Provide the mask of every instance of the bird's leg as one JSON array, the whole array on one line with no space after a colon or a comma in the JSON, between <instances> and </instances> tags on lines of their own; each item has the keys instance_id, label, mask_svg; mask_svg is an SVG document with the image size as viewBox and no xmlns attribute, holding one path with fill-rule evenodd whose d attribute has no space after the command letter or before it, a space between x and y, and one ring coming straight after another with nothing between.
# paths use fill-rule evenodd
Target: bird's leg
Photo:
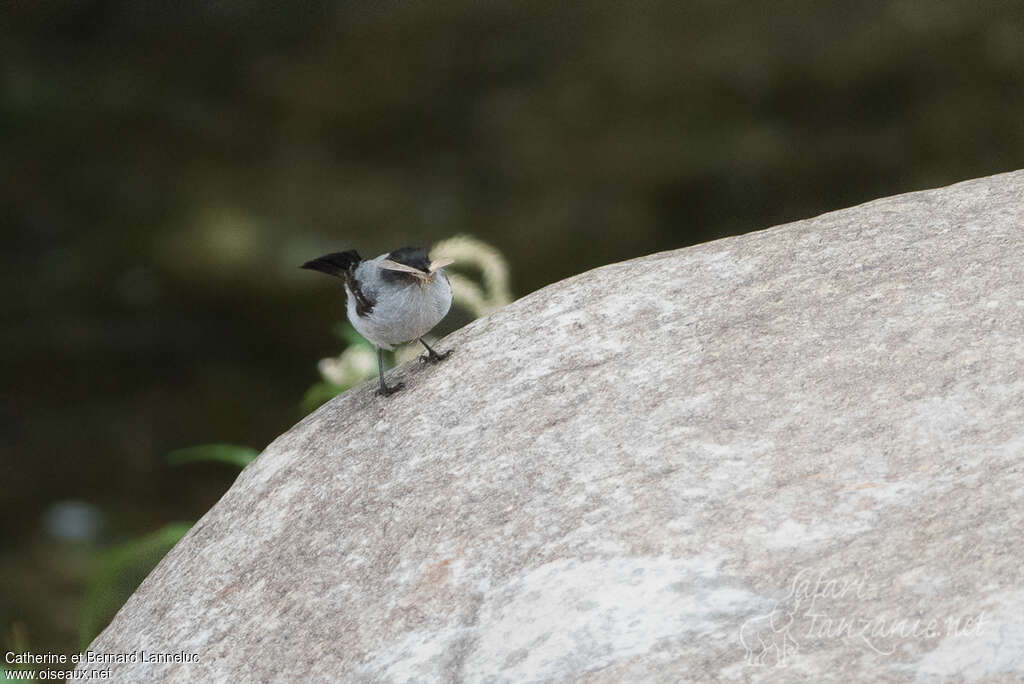
<instances>
[{"instance_id":1,"label":"bird's leg","mask_svg":"<svg viewBox=\"0 0 1024 684\"><path fill-rule=\"evenodd\" d=\"M383 355L383 350L377 347L379 379L379 387L378 394L384 396L388 396L404 387L404 383L400 382L390 387L385 384L384 378Z\"/></svg>"},{"instance_id":2,"label":"bird's leg","mask_svg":"<svg viewBox=\"0 0 1024 684\"><path fill-rule=\"evenodd\" d=\"M421 338L419 340L428 352L419 357L421 363L437 363L447 358L453 351L449 350L440 355L434 350Z\"/></svg>"}]
</instances>

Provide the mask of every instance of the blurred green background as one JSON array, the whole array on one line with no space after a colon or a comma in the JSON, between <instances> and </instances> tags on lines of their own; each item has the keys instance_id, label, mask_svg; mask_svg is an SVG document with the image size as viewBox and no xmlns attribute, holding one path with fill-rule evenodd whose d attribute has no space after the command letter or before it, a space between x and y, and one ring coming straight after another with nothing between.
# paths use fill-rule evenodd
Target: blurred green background
<instances>
[{"instance_id":1,"label":"blurred green background","mask_svg":"<svg viewBox=\"0 0 1024 684\"><path fill-rule=\"evenodd\" d=\"M0 199L4 228L0 276L4 305L0 344L5 379L0 397L0 651L25 642L35 651L73 652L89 569L100 549L203 514L229 485L238 469L219 464L167 465L168 451L208 441L263 446L300 418L299 401L317 377L316 360L341 351L332 327L344 316L339 284L297 266L325 252L357 247L365 257L466 232L495 245L509 260L517 296L598 265L794 220L872 199L1024 167L1024 10L1021 2L741 2L732 0L568 3L447 0L440 2L252 2L237 0L44 0L0 5Z\"/></svg>"}]
</instances>

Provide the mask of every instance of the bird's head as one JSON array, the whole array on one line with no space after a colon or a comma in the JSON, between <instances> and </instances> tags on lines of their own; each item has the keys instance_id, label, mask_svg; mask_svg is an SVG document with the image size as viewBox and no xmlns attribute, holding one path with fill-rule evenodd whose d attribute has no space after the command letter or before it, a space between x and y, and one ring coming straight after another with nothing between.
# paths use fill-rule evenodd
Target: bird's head
<instances>
[{"instance_id":1,"label":"bird's head","mask_svg":"<svg viewBox=\"0 0 1024 684\"><path fill-rule=\"evenodd\" d=\"M431 261L426 250L421 248L405 247L388 254L386 259L381 260L378 265L387 272L384 276L393 275L397 277L411 277L421 285L432 282L437 272L444 267L455 261L449 258Z\"/></svg>"}]
</instances>

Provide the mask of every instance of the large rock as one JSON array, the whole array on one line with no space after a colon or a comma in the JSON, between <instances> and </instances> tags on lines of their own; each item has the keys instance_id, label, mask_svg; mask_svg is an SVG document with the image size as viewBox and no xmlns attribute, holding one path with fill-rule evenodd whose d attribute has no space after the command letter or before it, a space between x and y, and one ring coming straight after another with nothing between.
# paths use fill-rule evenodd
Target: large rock
<instances>
[{"instance_id":1,"label":"large rock","mask_svg":"<svg viewBox=\"0 0 1024 684\"><path fill-rule=\"evenodd\" d=\"M374 395L375 382L345 393L275 440L148 578L90 650L105 653L183 653L199 662L115 664L112 674L123 681L688 681L930 681L950 674L971 681L1021 681L1024 669L1024 171L888 198L781 227L603 267L545 288L439 342L456 353L440 366L405 365L391 374L408 388L386 400Z\"/></svg>"}]
</instances>

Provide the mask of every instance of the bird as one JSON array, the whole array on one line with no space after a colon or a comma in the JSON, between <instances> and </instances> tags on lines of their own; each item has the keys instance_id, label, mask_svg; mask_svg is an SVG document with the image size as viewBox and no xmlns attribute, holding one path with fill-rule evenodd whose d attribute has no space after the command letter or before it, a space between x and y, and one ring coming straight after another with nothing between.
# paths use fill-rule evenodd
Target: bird
<instances>
[{"instance_id":1,"label":"bird","mask_svg":"<svg viewBox=\"0 0 1024 684\"><path fill-rule=\"evenodd\" d=\"M452 300L452 288L444 267L454 263L453 259L431 260L426 250L418 247L404 247L368 260L363 260L355 250L331 253L304 263L301 268L317 271L343 279L347 297L346 314L354 328L377 349L379 394L386 397L403 388L404 382L389 386L384 381L383 352L401 344L418 339L427 352L420 357L421 362L438 363L448 358L452 350L439 353L430 347L422 337L441 321L449 311Z\"/></svg>"}]
</instances>

